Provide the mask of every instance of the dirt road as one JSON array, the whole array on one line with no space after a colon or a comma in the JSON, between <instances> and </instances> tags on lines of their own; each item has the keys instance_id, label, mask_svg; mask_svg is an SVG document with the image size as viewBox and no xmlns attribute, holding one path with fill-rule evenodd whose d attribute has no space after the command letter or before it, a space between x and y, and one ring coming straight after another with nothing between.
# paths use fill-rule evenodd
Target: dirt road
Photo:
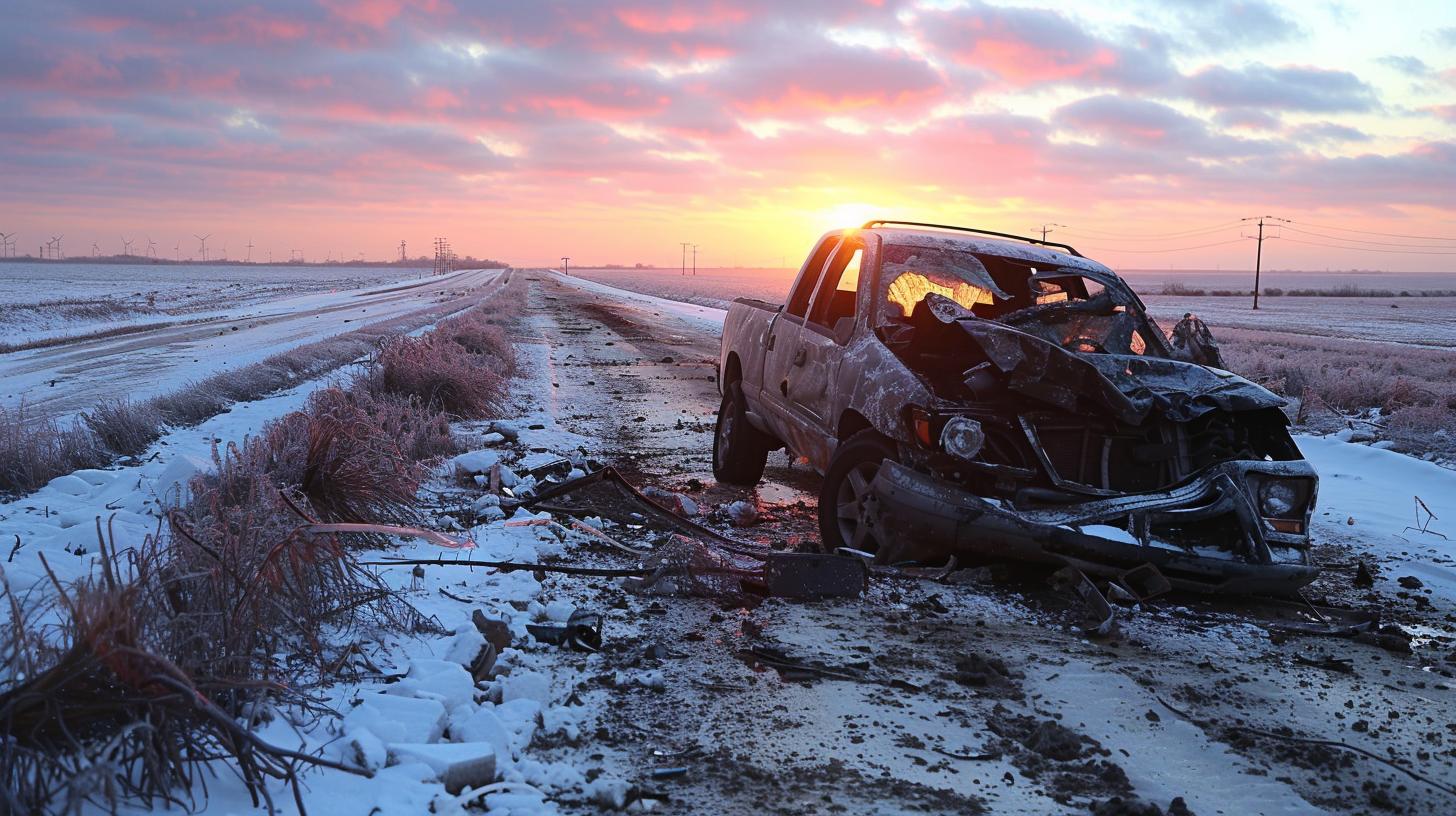
<instances>
[{"instance_id":1,"label":"dirt road","mask_svg":"<svg viewBox=\"0 0 1456 816\"><path fill-rule=\"evenodd\" d=\"M1319 740L1358 746L1449 787L1456 781L1456 708L1453 704L1451 610L1350 588L1349 572L1335 570L1313 592L1360 608L1381 607L1421 634L1413 653L1348 639L1279 634L1229 606L1213 607L1195 598L1165 596L1139 609L1124 609L1110 638L1086 638L1072 600L1049 589L1043 576L1012 572L959 583L876 579L864 599L799 603L770 600L752 609L710 599L633 594L612 582L547 576L545 596L606 614L604 650L589 656L537 644L526 657L581 703L582 723L537 747L595 777L621 779L670 796L669 813L1088 813L1292 814L1296 813L1453 812L1456 798L1370 757ZM745 490L714 485L710 470L718 338L709 328L644 299L624 299L538 272L519 340L526 369L521 407L548 411L568 433L558 435L621 467L639 480L682 491L700 503L713 525L745 540L790 550L812 538L815 476L775 453L761 488ZM828 668L817 679L791 680L740 655L750 649ZM733 499L753 500L761 512L759 525L734 531L716 508ZM572 554L573 563L623 564L625 558L593 548ZM1349 542L1327 545L1320 555L1327 562L1350 560ZM613 528L637 547L651 543L647 532ZM654 780L653 770L685 769Z\"/></svg>"},{"instance_id":2,"label":"dirt road","mask_svg":"<svg viewBox=\"0 0 1456 816\"><path fill-rule=\"evenodd\" d=\"M158 327L111 337L83 338L41 349L0 354L0 407L12 407L23 401L30 412L60 416L88 409L100 400L121 397L142 399L226 369L244 366L293 347L422 310L440 308L443 312L453 300L463 305L502 275L501 269L464 271L393 286L295 297L250 307L234 315Z\"/></svg>"}]
</instances>

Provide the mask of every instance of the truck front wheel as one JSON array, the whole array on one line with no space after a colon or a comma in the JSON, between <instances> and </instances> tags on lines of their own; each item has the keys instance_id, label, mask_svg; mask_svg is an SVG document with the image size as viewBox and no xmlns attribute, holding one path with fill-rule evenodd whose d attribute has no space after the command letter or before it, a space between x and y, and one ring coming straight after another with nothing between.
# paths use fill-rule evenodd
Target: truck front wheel
<instances>
[{"instance_id":1,"label":"truck front wheel","mask_svg":"<svg viewBox=\"0 0 1456 816\"><path fill-rule=\"evenodd\" d=\"M867 519L863 512L865 500L870 496L870 485L884 460L897 458L898 452L894 442L870 428L853 435L839 445L825 474L819 501L818 515L823 551L833 553L841 546L872 553L877 551L882 543L871 519Z\"/></svg>"},{"instance_id":2,"label":"truck front wheel","mask_svg":"<svg viewBox=\"0 0 1456 816\"><path fill-rule=\"evenodd\" d=\"M723 398L718 414L714 440L713 461L714 476L719 482L752 487L760 482L771 446L768 437L749 423L746 414L746 402L739 382L734 382L725 386Z\"/></svg>"}]
</instances>

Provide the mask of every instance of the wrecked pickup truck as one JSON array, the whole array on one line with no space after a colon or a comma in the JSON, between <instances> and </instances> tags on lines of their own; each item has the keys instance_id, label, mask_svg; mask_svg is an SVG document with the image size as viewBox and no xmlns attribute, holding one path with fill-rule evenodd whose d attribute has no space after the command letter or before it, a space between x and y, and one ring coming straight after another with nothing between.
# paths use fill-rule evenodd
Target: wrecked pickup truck
<instances>
[{"instance_id":1,"label":"wrecked pickup truck","mask_svg":"<svg viewBox=\"0 0 1456 816\"><path fill-rule=\"evenodd\" d=\"M719 368L722 397L714 443L714 474L722 482L751 486L760 482L769 451L785 447L824 475L818 511L823 547L873 553L881 563L942 561L950 555L984 561L1010 559L1073 567L1108 578L1150 562L1178 588L1212 592L1291 593L1314 579L1309 532L1318 479L1289 434L1280 396L1230 372L1179 359L1130 287L1117 274L1066 245L960 227L889 221L824 235L804 263L784 306L745 298L733 302L724 325Z\"/></svg>"}]
</instances>

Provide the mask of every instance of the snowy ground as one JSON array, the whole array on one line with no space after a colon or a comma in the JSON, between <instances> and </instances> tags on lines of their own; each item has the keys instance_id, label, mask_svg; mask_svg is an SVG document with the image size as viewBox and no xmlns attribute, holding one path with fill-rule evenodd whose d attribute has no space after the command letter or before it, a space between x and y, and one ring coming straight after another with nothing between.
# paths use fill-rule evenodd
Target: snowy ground
<instances>
[{"instance_id":1,"label":"snowy ground","mask_svg":"<svg viewBox=\"0 0 1456 816\"><path fill-rule=\"evenodd\" d=\"M445 567L384 569L386 577L457 636L442 638L365 638L360 645L379 675L327 688L326 697L345 717L302 731L280 715L263 731L267 739L371 762L394 760L368 780L332 771L306 775L312 812L449 813L483 799L446 794L435 778L444 762L490 754L509 784L482 794L492 813L596 813L634 784L669 797L664 813L1078 813L1114 795L1143 797L1164 808L1181 796L1193 813L1450 812L1456 801L1361 755L1241 734L1235 726L1343 741L1391 757L1449 785L1455 777L1456 561L1448 536L1456 536L1456 473L1385 450L1328 439L1300 438L1323 479L1315 531L1328 572L1313 589L1332 603L1379 610L1421 636L1410 654L1355 641L1276 633L1234 604L1171 597L1123 614L1112 639L1088 641L1074 624L1076 609L1036 577L963 584L877 579L862 599L727 608L709 599L634 594L615 580ZM720 312L537 272L516 337L524 373L511 414L520 443L485 445L485 422L457 429L520 470L544 458L588 454L613 463L635 480L686 492L719 528L752 544L792 549L813 535L814 475L775 456L759 489L714 485L709 467ZM0 533L21 543L1 565L12 587L23 590L39 579L37 552L75 576L92 567L97 516L134 536L154 525L155 499L176 475L203 465L212 439L235 439L302 400L301 390L247 405L157 443L155 459L137 467L63 477L36 494L0 507ZM581 533L465 521L478 559L563 559L572 564L627 566L633 560ZM524 631L528 620L562 620L574 607L604 613L604 648L587 655L536 642ZM480 644L469 617L474 610L508 622L513 646L502 655L501 676L474 689L456 666ZM746 648L775 648L857 678L791 682L738 656ZM209 783L207 813L253 812L240 785L226 775ZM480 493L441 477L440 515L460 518ZM735 530L722 521L722 506L738 499L756 505L759 524ZM636 547L655 546L651 532L606 523L605 532ZM1379 575L1371 590L1350 586L1355 560L1368 562ZM412 541L379 555L435 557L438 547ZM1413 530L1416 495L1437 515L1426 534ZM1323 668L1325 657L1348 660L1348 671ZM659 781L653 771L681 767L686 773ZM286 813L292 800L280 789L274 797Z\"/></svg>"},{"instance_id":2,"label":"snowy ground","mask_svg":"<svg viewBox=\"0 0 1456 816\"><path fill-rule=\"evenodd\" d=\"M189 321L116 336L82 337L50 347L0 354L0 406L11 407L24 402L30 411L60 416L89 408L101 400L124 396L140 400L224 370L240 368L290 348L369 325L457 302L463 306L500 277L501 270L465 270L451 274L377 285L369 288L300 295L220 312L194 315Z\"/></svg>"}]
</instances>

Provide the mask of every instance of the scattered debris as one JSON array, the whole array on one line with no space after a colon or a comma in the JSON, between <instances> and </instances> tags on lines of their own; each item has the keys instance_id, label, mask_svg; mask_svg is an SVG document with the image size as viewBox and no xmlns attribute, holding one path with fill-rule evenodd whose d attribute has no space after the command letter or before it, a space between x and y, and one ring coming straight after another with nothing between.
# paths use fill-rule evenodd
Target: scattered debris
<instances>
[{"instance_id":1,"label":"scattered debris","mask_svg":"<svg viewBox=\"0 0 1456 816\"><path fill-rule=\"evenodd\" d=\"M525 624L527 631L539 642L555 645L563 645L575 651L596 652L601 650L603 639L602 632L603 616L597 613L581 612L573 612L564 625Z\"/></svg>"},{"instance_id":2,"label":"scattered debris","mask_svg":"<svg viewBox=\"0 0 1456 816\"><path fill-rule=\"evenodd\" d=\"M1113 610L1106 598L1083 572L1072 567L1064 567L1051 576L1052 584L1062 589L1071 589L1082 599L1084 610L1083 629L1090 635L1104 637L1111 633L1115 620Z\"/></svg>"}]
</instances>

